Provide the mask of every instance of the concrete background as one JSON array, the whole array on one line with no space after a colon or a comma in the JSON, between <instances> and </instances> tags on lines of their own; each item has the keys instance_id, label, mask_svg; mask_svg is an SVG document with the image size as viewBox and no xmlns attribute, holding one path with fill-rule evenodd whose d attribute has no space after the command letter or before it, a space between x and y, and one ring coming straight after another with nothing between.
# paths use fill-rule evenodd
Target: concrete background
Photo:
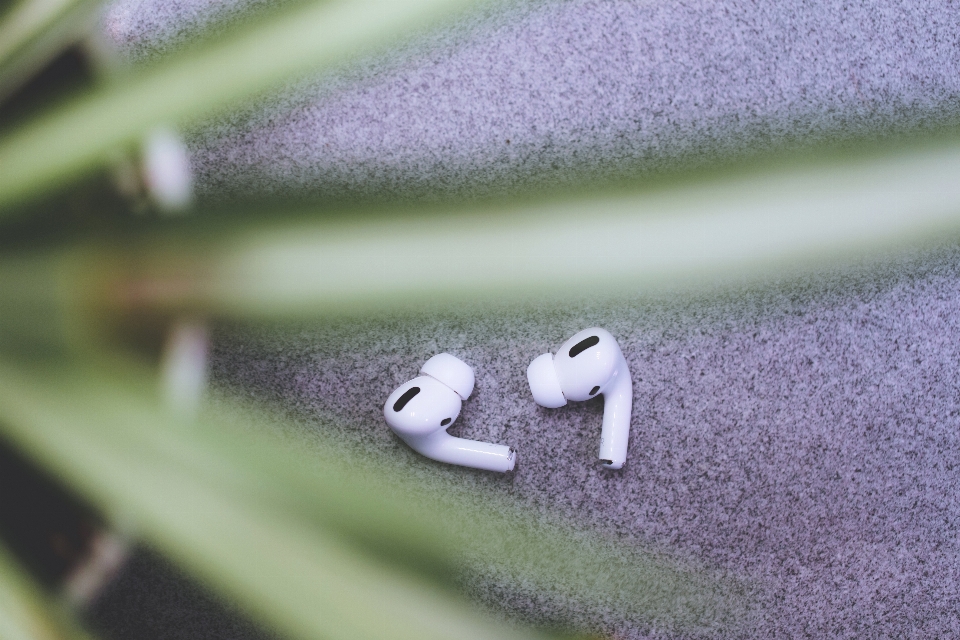
<instances>
[{"instance_id":1,"label":"concrete background","mask_svg":"<svg viewBox=\"0 0 960 640\"><path fill-rule=\"evenodd\" d=\"M369 454L400 459L424 481L464 491L478 486L566 516L628 545L648 546L691 557L757 584L760 607L743 637L948 637L960 634L958 579L960 372L960 246L948 239L942 245L843 268L826 269L754 286L730 282L696 293L543 301L523 305L270 326L218 327L214 349L213 384L264 401L298 418L304 429L326 428ZM413 200L507 196L532 188L562 188L582 181L644 176L839 139L884 137L957 122L960 104L960 2L727 1L578 1L496 5L427 41L296 86L188 132L200 199L214 203L290 195L332 201ZM451 432L517 447L520 461L516 474L502 476L447 466L419 457L389 432L381 415L383 400L432 354L452 352L476 368L477 388ZM606 472L596 463L601 400L546 411L533 403L523 374L529 362L587 326L603 326L618 338L634 375L634 412L627 468ZM242 0L231 3L118 0L105 15L104 31L133 62L161 56L196 34L250 11L263 10L263 3ZM619 638L673 637L644 621L559 605L501 584L465 584L474 599L506 615L541 621L562 618L597 634Z\"/></svg>"}]
</instances>

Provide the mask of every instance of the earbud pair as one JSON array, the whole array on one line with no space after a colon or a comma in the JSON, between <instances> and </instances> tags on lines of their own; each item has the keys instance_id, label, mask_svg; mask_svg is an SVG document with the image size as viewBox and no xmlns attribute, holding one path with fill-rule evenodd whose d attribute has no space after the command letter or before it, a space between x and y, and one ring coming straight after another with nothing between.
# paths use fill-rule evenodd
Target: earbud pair
<instances>
[{"instance_id":1,"label":"earbud pair","mask_svg":"<svg viewBox=\"0 0 960 640\"><path fill-rule=\"evenodd\" d=\"M581 401L603 394L605 403L599 457L604 467L619 470L625 463L632 406L632 383L625 359L614 337L603 329L591 328L578 333L563 344L555 356L549 353L539 356L528 367L527 376L534 399L540 405L549 408L563 407L568 400ZM458 417L462 404L473 391L475 380L472 368L452 355L443 353L430 358L421 369L421 376L401 386L389 396L384 407L384 417L395 433L416 451L438 461L500 472L514 470L517 453L510 447L468 440L449 435L446 430Z\"/></svg>"}]
</instances>

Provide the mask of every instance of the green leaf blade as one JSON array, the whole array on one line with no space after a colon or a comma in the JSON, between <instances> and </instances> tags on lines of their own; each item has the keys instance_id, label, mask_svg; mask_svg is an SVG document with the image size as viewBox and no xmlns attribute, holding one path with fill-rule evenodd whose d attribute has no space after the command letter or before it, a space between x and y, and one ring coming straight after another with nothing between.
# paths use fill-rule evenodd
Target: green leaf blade
<instances>
[{"instance_id":1,"label":"green leaf blade","mask_svg":"<svg viewBox=\"0 0 960 640\"><path fill-rule=\"evenodd\" d=\"M157 125L184 125L271 88L299 74L331 68L362 53L377 50L471 3L461 0L362 0L355 2L337 1L299 5L268 21L197 51L190 51L143 74L113 83L25 126L0 143L0 217L4 208L46 188L60 185L107 162L111 151L134 143Z\"/></svg>"}]
</instances>

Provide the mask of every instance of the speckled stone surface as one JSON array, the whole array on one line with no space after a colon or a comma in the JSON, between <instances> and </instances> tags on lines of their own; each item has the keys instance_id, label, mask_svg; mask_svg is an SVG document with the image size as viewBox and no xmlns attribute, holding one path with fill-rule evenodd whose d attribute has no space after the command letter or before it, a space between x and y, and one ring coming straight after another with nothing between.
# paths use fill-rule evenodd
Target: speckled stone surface
<instances>
[{"instance_id":1,"label":"speckled stone surface","mask_svg":"<svg viewBox=\"0 0 960 640\"><path fill-rule=\"evenodd\" d=\"M952 248L901 259L880 269L823 273L760 288L728 288L714 295L626 299L560 307L537 305L521 308L252 328L220 328L215 350L213 380L296 415L307 430L337 423L335 436L375 456L401 458L424 482L463 490L480 486L526 501L534 510L556 510L626 544L655 545L747 578L760 586L760 615L743 637L949 637L960 633L958 544L960 461L960 249ZM392 390L413 376L429 355L452 352L476 368L477 386L451 433L514 446L520 452L517 472L507 476L452 467L420 457L390 433L382 417L382 404ZM616 473L601 469L597 459L602 400L548 410L534 405L524 376L527 364L583 327L602 325L618 337L634 377L634 411L627 468ZM615 623L616 615L581 620L591 630L625 638L647 637L645 628ZM486 585L478 598L537 620L527 601L500 599L509 586Z\"/></svg>"},{"instance_id":2,"label":"speckled stone surface","mask_svg":"<svg viewBox=\"0 0 960 640\"><path fill-rule=\"evenodd\" d=\"M960 249L950 246L902 257L868 269L823 272L759 287L725 287L709 293L438 312L424 317L377 317L264 327L219 327L215 335L212 381L294 415L305 430L322 428L371 456L398 458L422 481L462 491L479 486L564 515L627 544L650 545L690 557L760 584L759 614L744 638L928 638L960 636L958 542L960 467ZM374 58L203 126L188 136L200 192L208 200L302 193L323 198L419 198L503 194L529 186L635 171L646 172L864 132L881 133L955 121L960 109L960 3L810 1L763 3L742 0L643 2L573 0L495 9L390 59ZM418 456L389 432L380 413L386 396L441 350L455 354L476 368L477 387L451 432L518 448L517 473L503 476L442 465ZM634 375L634 409L628 465L621 473L602 470L596 459L602 404L599 400L548 411L534 405L523 374L529 361L593 324L617 336ZM180 42L175 36L250 4L117 0L112 35L132 58L156 56ZM473 596L492 608L534 620L555 605L496 584L477 584ZM590 631L624 639L664 635L611 612L572 618Z\"/></svg>"},{"instance_id":3,"label":"speckled stone surface","mask_svg":"<svg viewBox=\"0 0 960 640\"><path fill-rule=\"evenodd\" d=\"M200 195L210 198L296 194L324 199L430 198L499 195L530 187L554 187L586 178L644 174L791 146L955 122L960 104L960 5L954 1L929 3L883 0L866 4L832 0L792 0L774 3L743 0L648 2L573 0L561 2L498 4L423 43L389 56L374 57L330 77L300 82L295 90L267 99L260 107L225 117L192 134L191 142ZM111 37L134 60L160 54L219 17L229 19L241 8L258 9L255 0L221 3L120 0L108 15Z\"/></svg>"}]
</instances>

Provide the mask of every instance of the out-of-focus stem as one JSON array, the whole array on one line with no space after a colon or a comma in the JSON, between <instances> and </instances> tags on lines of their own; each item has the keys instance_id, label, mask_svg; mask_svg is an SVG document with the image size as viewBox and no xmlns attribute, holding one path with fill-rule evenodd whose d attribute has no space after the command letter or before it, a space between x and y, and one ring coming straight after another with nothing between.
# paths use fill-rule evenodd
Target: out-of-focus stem
<instances>
[{"instance_id":1,"label":"out-of-focus stem","mask_svg":"<svg viewBox=\"0 0 960 640\"><path fill-rule=\"evenodd\" d=\"M343 1L299 3L279 15L221 39L199 51L191 51L140 75L127 77L62 107L58 112L24 126L0 142L0 218L10 204L104 164L113 150L131 144L158 125L177 126L197 120L243 99L252 97L297 75L330 68L365 52L377 50L404 36L434 24L441 17L470 3L465 0L368 0L348 2Z\"/></svg>"},{"instance_id":2,"label":"out-of-focus stem","mask_svg":"<svg viewBox=\"0 0 960 640\"><path fill-rule=\"evenodd\" d=\"M50 255L0 259L0 340L10 332L38 335L94 334L123 319L193 314L232 318L284 317L322 313L418 308L439 302L522 299L532 293L563 296L587 292L616 292L697 285L723 274L765 278L781 276L784 268L794 269L960 232L960 143L910 151L807 166L793 166L722 181L675 186L667 189L509 208L495 207L392 219L357 216L348 221L269 222L223 229L193 229L111 245L86 246Z\"/></svg>"},{"instance_id":3,"label":"out-of-focus stem","mask_svg":"<svg viewBox=\"0 0 960 640\"><path fill-rule=\"evenodd\" d=\"M39 588L26 576L0 545L0 637L9 640L92 640L87 636L79 631L67 620L65 611L59 609L40 593Z\"/></svg>"},{"instance_id":4,"label":"out-of-focus stem","mask_svg":"<svg viewBox=\"0 0 960 640\"><path fill-rule=\"evenodd\" d=\"M89 0L21 0L0 22L0 101L7 97L61 51L84 37L93 27L100 2Z\"/></svg>"}]
</instances>

